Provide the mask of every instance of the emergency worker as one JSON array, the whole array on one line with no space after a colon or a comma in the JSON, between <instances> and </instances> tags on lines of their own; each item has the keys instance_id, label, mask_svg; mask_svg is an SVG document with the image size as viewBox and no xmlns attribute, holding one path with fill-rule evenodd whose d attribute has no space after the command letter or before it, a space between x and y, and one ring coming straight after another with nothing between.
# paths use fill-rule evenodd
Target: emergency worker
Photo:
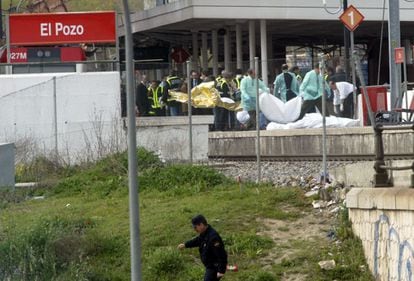
<instances>
[{"instance_id":1,"label":"emergency worker","mask_svg":"<svg viewBox=\"0 0 414 281\"><path fill-rule=\"evenodd\" d=\"M171 97L168 90L172 90L179 91L183 82L181 78L178 77L175 71L172 71L169 76L166 77L165 84L163 87L163 93L162 98L163 102L167 104L168 109L167 113L171 116L176 116L180 115L180 103L171 99Z\"/></svg>"},{"instance_id":2,"label":"emergency worker","mask_svg":"<svg viewBox=\"0 0 414 281\"><path fill-rule=\"evenodd\" d=\"M249 69L247 72L248 75L242 79L240 87L241 93L241 104L244 110L248 112L250 117L249 121L246 124L246 128L249 130L256 128L256 92L257 82L259 87L262 91L266 91L267 88L261 79L256 79L256 74L253 69Z\"/></svg>"},{"instance_id":3,"label":"emergency worker","mask_svg":"<svg viewBox=\"0 0 414 281\"><path fill-rule=\"evenodd\" d=\"M178 245L179 249L199 247L200 258L206 269L204 277L204 281L218 281L223 277L226 271L227 261L227 254L225 250L224 244L222 239L215 229L208 224L206 218L202 215L198 215L194 217L191 220L194 230L200 235L184 243Z\"/></svg>"},{"instance_id":4,"label":"emergency worker","mask_svg":"<svg viewBox=\"0 0 414 281\"><path fill-rule=\"evenodd\" d=\"M164 87L160 86L160 82L154 79L151 83L150 87L148 89L148 94L151 105L150 115L157 116L165 116L165 111L163 110L163 106L161 102L163 92L163 88Z\"/></svg>"},{"instance_id":5,"label":"emergency worker","mask_svg":"<svg viewBox=\"0 0 414 281\"><path fill-rule=\"evenodd\" d=\"M277 76L276 77L274 83L274 95L284 102L286 102L294 98L298 95L299 91L299 85L296 78L294 74L288 71L288 65L283 63L282 68L282 73Z\"/></svg>"},{"instance_id":6,"label":"emergency worker","mask_svg":"<svg viewBox=\"0 0 414 281\"><path fill-rule=\"evenodd\" d=\"M137 84L136 89L135 95L136 99L135 101L136 103L136 111L138 116L147 116L149 115L150 107L150 102L148 98L147 79L147 78L146 74L140 74L136 71L136 76L140 76L141 80L140 83Z\"/></svg>"},{"instance_id":7,"label":"emergency worker","mask_svg":"<svg viewBox=\"0 0 414 281\"><path fill-rule=\"evenodd\" d=\"M221 107L216 107L214 114L214 120L215 130L218 131L230 130L233 129L235 122L235 117L234 112ZM232 80L232 74L224 70L222 78L216 87L220 94L220 97L231 98L233 101L234 90L235 86Z\"/></svg>"},{"instance_id":8,"label":"emergency worker","mask_svg":"<svg viewBox=\"0 0 414 281\"><path fill-rule=\"evenodd\" d=\"M320 73L320 68L317 63L312 71L307 72L300 87L300 95L302 96L303 100L301 111L300 115L298 119L299 120L303 118L305 114L310 112L314 109L315 105L322 114L322 97L323 91L328 91L330 90L327 85L326 82ZM326 115L330 116L327 110L327 114Z\"/></svg>"},{"instance_id":9,"label":"emergency worker","mask_svg":"<svg viewBox=\"0 0 414 281\"><path fill-rule=\"evenodd\" d=\"M353 93L354 87L352 83L346 82L338 82L337 83L335 79L331 79L329 83L330 88L332 89L334 94L334 98L333 103L335 112L338 116L348 118L352 118L353 112Z\"/></svg>"},{"instance_id":10,"label":"emergency worker","mask_svg":"<svg viewBox=\"0 0 414 281\"><path fill-rule=\"evenodd\" d=\"M293 66L290 71L292 74L293 72L298 83L298 85L300 85L303 79L301 75L301 72L298 66Z\"/></svg>"}]
</instances>

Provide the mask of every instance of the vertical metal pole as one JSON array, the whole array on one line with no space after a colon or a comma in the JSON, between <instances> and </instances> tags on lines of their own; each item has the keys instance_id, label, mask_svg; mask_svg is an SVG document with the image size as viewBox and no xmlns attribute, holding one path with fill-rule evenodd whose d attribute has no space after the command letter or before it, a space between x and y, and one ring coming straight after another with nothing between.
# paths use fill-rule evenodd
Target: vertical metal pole
<instances>
[{"instance_id":1,"label":"vertical metal pole","mask_svg":"<svg viewBox=\"0 0 414 281\"><path fill-rule=\"evenodd\" d=\"M3 14L2 5L2 1L0 0L0 30L1 34L0 35L0 39L3 39L4 32L3 31Z\"/></svg>"},{"instance_id":2,"label":"vertical metal pole","mask_svg":"<svg viewBox=\"0 0 414 281\"><path fill-rule=\"evenodd\" d=\"M345 26L343 27L344 31L344 42L345 60L345 68L344 70L346 75L346 79L348 82L350 63L350 54L349 50L350 46L350 33L348 29ZM348 2L347 0L343 0L343 11L345 11L348 7Z\"/></svg>"},{"instance_id":3,"label":"vertical metal pole","mask_svg":"<svg viewBox=\"0 0 414 281\"><path fill-rule=\"evenodd\" d=\"M257 134L256 141L256 147L257 167L257 183L261 182L261 165L260 144L260 118L259 97L259 80L258 76L259 64L259 58L255 56L254 60L254 64L256 85L256 130Z\"/></svg>"},{"instance_id":4,"label":"vertical metal pole","mask_svg":"<svg viewBox=\"0 0 414 281\"><path fill-rule=\"evenodd\" d=\"M133 53L132 32L128 0L123 0L124 13L125 19L125 36L126 64L126 78L127 100L128 128L128 168L129 190L129 202L130 224L130 240L131 262L131 281L142 281L141 270L141 253L139 221L139 197L137 177L138 171L137 173L136 134L135 101L134 86L134 68Z\"/></svg>"},{"instance_id":5,"label":"vertical metal pole","mask_svg":"<svg viewBox=\"0 0 414 281\"><path fill-rule=\"evenodd\" d=\"M118 17L120 17L116 14L115 13L115 18L116 36L116 41L115 45L116 49L116 63L115 67L116 71L120 72L121 75L120 58L120 49L119 38L118 33L119 35L118 29L119 31L118 22ZM112 66L113 68L113 65Z\"/></svg>"},{"instance_id":6,"label":"vertical metal pole","mask_svg":"<svg viewBox=\"0 0 414 281\"><path fill-rule=\"evenodd\" d=\"M404 83L403 96L405 93L406 108L409 109L408 98L408 88L407 84L408 82L407 73L406 56L405 47L404 50L403 66L404 78ZM408 117L408 112L407 114L407 119Z\"/></svg>"},{"instance_id":7,"label":"vertical metal pole","mask_svg":"<svg viewBox=\"0 0 414 281\"><path fill-rule=\"evenodd\" d=\"M389 63L391 98L391 106L401 107L401 102L397 102L400 95L401 81L401 69L399 65L397 66L395 62L395 48L400 47L400 21L399 0L389 0L389 22L388 26L389 42Z\"/></svg>"},{"instance_id":8,"label":"vertical metal pole","mask_svg":"<svg viewBox=\"0 0 414 281\"><path fill-rule=\"evenodd\" d=\"M188 104L188 110L189 130L189 160L192 165L193 162L193 151L192 132L192 109L191 90L191 69L190 71L191 65L191 61L188 61L186 62L187 66L187 84Z\"/></svg>"},{"instance_id":9,"label":"vertical metal pole","mask_svg":"<svg viewBox=\"0 0 414 281\"><path fill-rule=\"evenodd\" d=\"M323 171L322 182L324 186L326 184L327 172L327 156L326 135L326 104L325 83L324 77L325 65L324 58L323 54L321 54L320 58L320 71L318 79L322 79L323 83L321 86L322 86L322 117L323 133L322 148L323 164L322 162L323 167Z\"/></svg>"},{"instance_id":10,"label":"vertical metal pole","mask_svg":"<svg viewBox=\"0 0 414 281\"><path fill-rule=\"evenodd\" d=\"M354 52L353 51L352 56L353 61L352 62L354 66L355 67L361 82L361 86L363 90L362 93L364 99L367 106L369 116L370 120L373 130L377 129L376 128L375 119L373 114L372 109L371 103L369 98L366 86L365 81L363 78L363 74L361 69L359 56Z\"/></svg>"},{"instance_id":11,"label":"vertical metal pole","mask_svg":"<svg viewBox=\"0 0 414 281\"><path fill-rule=\"evenodd\" d=\"M56 77L55 75L52 79L53 83L53 111L54 115L53 119L54 131L55 151L55 159L57 162L59 153L58 150L58 134L57 115L57 92L56 81Z\"/></svg>"},{"instance_id":12,"label":"vertical metal pole","mask_svg":"<svg viewBox=\"0 0 414 281\"><path fill-rule=\"evenodd\" d=\"M10 51L11 46L10 41L10 24L9 15L6 15L6 55L7 59L6 74L12 74L12 68L10 64L10 57L11 49Z\"/></svg>"},{"instance_id":13,"label":"vertical metal pole","mask_svg":"<svg viewBox=\"0 0 414 281\"><path fill-rule=\"evenodd\" d=\"M352 63L352 72L353 90L353 113L354 119L357 119L357 111L358 113L357 107L357 103L356 80L356 76L355 63ZM350 32L351 46L351 51L353 55L354 53L354 47L355 49L354 42L354 32L352 31ZM360 77L360 79L363 79L363 77Z\"/></svg>"}]
</instances>

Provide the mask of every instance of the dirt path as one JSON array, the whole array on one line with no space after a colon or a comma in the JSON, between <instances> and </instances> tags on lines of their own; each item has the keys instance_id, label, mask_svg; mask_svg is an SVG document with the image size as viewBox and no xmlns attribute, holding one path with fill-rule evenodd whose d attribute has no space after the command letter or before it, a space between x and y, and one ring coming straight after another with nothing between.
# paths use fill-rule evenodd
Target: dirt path
<instances>
[{"instance_id":1,"label":"dirt path","mask_svg":"<svg viewBox=\"0 0 414 281\"><path fill-rule=\"evenodd\" d=\"M335 218L334 215L325 210L313 210L307 213L303 213L304 216L295 221L280 220L264 218L258 220L262 226L262 229L256 234L272 238L275 244L275 248L265 257L260 261L265 264L264 269L281 263L285 261L294 260L298 253L304 250L297 245L302 241L328 243L327 235L334 223ZM303 281L308 280L309 277L303 274L297 273L290 273L284 275L281 280L284 281Z\"/></svg>"}]
</instances>

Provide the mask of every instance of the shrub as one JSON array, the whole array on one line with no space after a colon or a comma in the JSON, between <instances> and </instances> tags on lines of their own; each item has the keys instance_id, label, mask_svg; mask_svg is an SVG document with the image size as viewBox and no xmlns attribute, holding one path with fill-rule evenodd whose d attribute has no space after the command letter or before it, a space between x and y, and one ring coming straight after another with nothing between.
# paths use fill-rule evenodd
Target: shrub
<instances>
[{"instance_id":1,"label":"shrub","mask_svg":"<svg viewBox=\"0 0 414 281\"><path fill-rule=\"evenodd\" d=\"M139 182L142 190L156 190L160 191L177 190L184 190L188 189L196 192L205 190L212 187L228 182L228 179L223 175L211 168L203 166L198 166L182 164L171 165L161 168L158 167L146 170L139 176Z\"/></svg>"},{"instance_id":2,"label":"shrub","mask_svg":"<svg viewBox=\"0 0 414 281\"><path fill-rule=\"evenodd\" d=\"M148 258L147 264L148 266L148 271L150 275L149 280L173 280L173 276L177 276L184 271L184 260L180 253L179 253L177 249L174 249L167 247L156 249Z\"/></svg>"},{"instance_id":3,"label":"shrub","mask_svg":"<svg viewBox=\"0 0 414 281\"><path fill-rule=\"evenodd\" d=\"M79 230L88 227L92 227L89 219L78 220L72 221L55 217L52 218L40 220L28 229L17 232L8 232L0 241L0 256L5 258L0 258L0 280L53 280L60 274L76 269L78 276L81 276L80 267L83 250L81 246L83 241L83 237Z\"/></svg>"}]
</instances>

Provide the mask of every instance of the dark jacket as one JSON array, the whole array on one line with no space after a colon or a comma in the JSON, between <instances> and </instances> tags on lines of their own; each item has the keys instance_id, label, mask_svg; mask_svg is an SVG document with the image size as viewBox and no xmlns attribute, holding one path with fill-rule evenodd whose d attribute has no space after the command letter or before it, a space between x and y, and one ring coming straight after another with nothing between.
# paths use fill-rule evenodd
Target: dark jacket
<instances>
[{"instance_id":1,"label":"dark jacket","mask_svg":"<svg viewBox=\"0 0 414 281\"><path fill-rule=\"evenodd\" d=\"M193 239L186 242L184 247L189 248L198 247L202 263L203 263L206 268L212 268L217 269L218 272L222 273L226 273L227 259L227 254L225 250L223 242L219 234L208 224L206 231Z\"/></svg>"},{"instance_id":2,"label":"dark jacket","mask_svg":"<svg viewBox=\"0 0 414 281\"><path fill-rule=\"evenodd\" d=\"M180 104L179 102L175 101L170 101L169 98L170 97L168 91L168 90L172 90L179 91L181 87L183 82L179 77L175 76L168 76L163 87L163 94L162 99L164 103L166 103L171 106L179 106Z\"/></svg>"},{"instance_id":3,"label":"dark jacket","mask_svg":"<svg viewBox=\"0 0 414 281\"><path fill-rule=\"evenodd\" d=\"M138 109L139 113L139 116L148 116L151 107L150 102L148 96L148 89L142 82L138 84L136 90L136 105Z\"/></svg>"},{"instance_id":4,"label":"dark jacket","mask_svg":"<svg viewBox=\"0 0 414 281\"><path fill-rule=\"evenodd\" d=\"M217 89L219 92L221 97L226 97L230 98L230 87L227 81L223 79L218 83Z\"/></svg>"}]
</instances>

